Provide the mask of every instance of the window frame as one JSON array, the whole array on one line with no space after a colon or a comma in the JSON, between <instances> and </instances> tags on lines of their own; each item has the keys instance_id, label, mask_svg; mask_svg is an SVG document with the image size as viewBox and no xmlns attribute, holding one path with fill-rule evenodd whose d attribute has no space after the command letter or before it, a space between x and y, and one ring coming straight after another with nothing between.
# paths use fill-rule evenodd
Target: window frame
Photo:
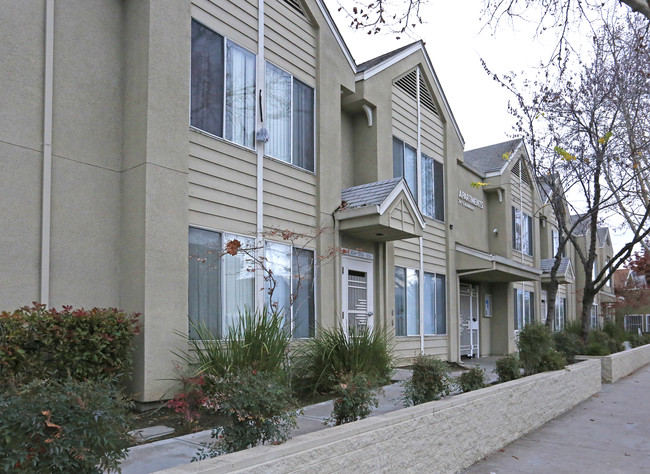
<instances>
[{"instance_id":1,"label":"window frame","mask_svg":"<svg viewBox=\"0 0 650 474\"><path fill-rule=\"evenodd\" d=\"M534 229L533 231L534 222L531 216L515 206L512 206L512 248L517 251L525 255L534 256ZM524 249L524 237L526 241L526 249Z\"/></svg>"},{"instance_id":2,"label":"window frame","mask_svg":"<svg viewBox=\"0 0 650 474\"><path fill-rule=\"evenodd\" d=\"M398 270L403 270L404 274L404 320L403 324L404 334L401 334L400 327L398 324L397 305L395 305L395 335L398 337L407 337L420 336L420 321L421 315L419 301L419 285L421 284L419 276L419 270L395 265L394 270L396 282ZM413 307L409 300L409 277L414 274L417 280L416 295L416 302L415 306L416 310L416 315L409 315L409 307ZM409 333L409 316L415 317L417 333ZM395 287L395 300L397 300L397 294L398 288L396 283Z\"/></svg>"},{"instance_id":3,"label":"window frame","mask_svg":"<svg viewBox=\"0 0 650 474\"><path fill-rule=\"evenodd\" d=\"M447 316L446 305L447 285L446 276L442 274L424 271L424 277L425 281L420 283L426 286L426 280L427 276L433 277L432 280L433 290L431 293L433 296L432 306L433 311L430 315L425 312L427 291L425 289L425 307L422 308L420 312L424 323L423 326L423 335L434 335L438 336L447 335ZM443 301L442 306L443 313L439 319L438 310L439 308L438 299L442 296ZM444 287L443 287L440 295L438 291L438 279L442 279ZM427 319L429 319L434 332L427 332ZM441 332L439 325L440 319L444 322L444 331Z\"/></svg>"},{"instance_id":4,"label":"window frame","mask_svg":"<svg viewBox=\"0 0 650 474\"><path fill-rule=\"evenodd\" d=\"M268 146L264 146L264 156L271 159L310 173L315 174L317 162L317 142L316 137L317 129L316 118L317 92L316 88L311 86L304 81L299 79L293 74L269 60L265 60L264 66L265 70L264 99L263 102L264 118L268 116L268 106L267 99L268 93L267 76L266 72L269 65L288 75L290 79L289 100L290 98L289 115L289 125L290 135L289 139L290 153L290 157L289 162L283 159L269 154L268 150ZM312 90L312 119L313 125L311 133L313 152L312 161L313 169L306 168L295 163L294 146L294 117L295 113L294 106L294 92L295 82L298 82ZM269 131L269 140L273 139L272 138ZM266 120L263 125L266 126Z\"/></svg>"},{"instance_id":5,"label":"window frame","mask_svg":"<svg viewBox=\"0 0 650 474\"><path fill-rule=\"evenodd\" d=\"M255 136L256 121L259 111L258 101L256 100L257 86L257 54L226 36L216 31L213 28L198 20L192 17L191 22L199 25L221 38L223 43L222 48L223 67L222 82L221 123L221 136L204 129L194 123L192 119L192 68L190 63L190 88L189 125L190 129L202 134L242 148L247 150L256 151L257 147ZM229 43L253 56L255 68L253 90L253 124L251 146L244 143L240 143L226 138L227 96L228 58L227 56ZM191 57L194 52L191 45Z\"/></svg>"},{"instance_id":6,"label":"window frame","mask_svg":"<svg viewBox=\"0 0 650 474\"><path fill-rule=\"evenodd\" d=\"M523 290L520 288L513 288L514 294L514 330L519 331L528 324L529 324L535 321L534 313L535 305L535 291Z\"/></svg>"}]
</instances>

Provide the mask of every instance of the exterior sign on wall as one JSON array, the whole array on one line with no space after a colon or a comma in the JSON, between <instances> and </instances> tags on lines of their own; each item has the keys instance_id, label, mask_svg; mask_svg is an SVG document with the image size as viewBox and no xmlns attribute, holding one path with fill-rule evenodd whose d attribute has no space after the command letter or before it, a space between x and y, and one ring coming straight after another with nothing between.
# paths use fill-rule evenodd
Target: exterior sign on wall
<instances>
[{"instance_id":1,"label":"exterior sign on wall","mask_svg":"<svg viewBox=\"0 0 650 474\"><path fill-rule=\"evenodd\" d=\"M458 197L458 204L469 209L473 211L477 208L482 209L484 208L484 203L480 200L461 190L459 190Z\"/></svg>"}]
</instances>

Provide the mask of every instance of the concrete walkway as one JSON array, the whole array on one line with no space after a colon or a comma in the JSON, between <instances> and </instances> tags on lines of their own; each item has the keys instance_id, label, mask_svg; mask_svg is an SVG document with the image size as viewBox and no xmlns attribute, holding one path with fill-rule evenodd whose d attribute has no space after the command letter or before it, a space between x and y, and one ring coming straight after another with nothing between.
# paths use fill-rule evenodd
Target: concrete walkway
<instances>
[{"instance_id":1,"label":"concrete walkway","mask_svg":"<svg viewBox=\"0 0 650 474\"><path fill-rule=\"evenodd\" d=\"M603 384L602 391L573 409L468 469L467 473L586 473L592 474L631 473L650 473L650 365L645 367L613 384Z\"/></svg>"},{"instance_id":2,"label":"concrete walkway","mask_svg":"<svg viewBox=\"0 0 650 474\"><path fill-rule=\"evenodd\" d=\"M136 446L129 450L129 456L121 465L123 474L146 474L188 463L196 454L202 443L211 443L211 430ZM298 428L292 432L292 437L327 428L323 423L331 414L333 407L332 400L320 403L303 408L303 414L298 417ZM379 407L373 410L371 417L403 408L400 398L402 393L401 382L411 376L410 370L398 369L392 379L398 382L384 388L384 393L379 400ZM469 367L476 365L484 368L491 383L497 379L494 370L497 357L484 357L467 361L464 364ZM452 372L451 376L456 376L463 372L459 371Z\"/></svg>"}]
</instances>

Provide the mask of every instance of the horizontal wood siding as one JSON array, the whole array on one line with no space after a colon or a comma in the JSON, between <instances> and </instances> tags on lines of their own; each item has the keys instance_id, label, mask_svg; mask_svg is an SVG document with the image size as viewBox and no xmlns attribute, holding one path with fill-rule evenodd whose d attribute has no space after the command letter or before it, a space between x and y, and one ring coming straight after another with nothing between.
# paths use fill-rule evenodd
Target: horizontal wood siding
<instances>
[{"instance_id":1,"label":"horizontal wood siding","mask_svg":"<svg viewBox=\"0 0 650 474\"><path fill-rule=\"evenodd\" d=\"M395 352L396 357L403 363L409 363L411 359L420 354L420 336L411 336L407 337L395 337L396 345ZM424 335L424 342L425 354L432 355L447 361L447 345L446 336L438 336Z\"/></svg>"},{"instance_id":2,"label":"horizontal wood siding","mask_svg":"<svg viewBox=\"0 0 650 474\"><path fill-rule=\"evenodd\" d=\"M424 230L423 243L424 267L425 271L446 274L446 253L445 230L445 224L429 218L425 218L427 224Z\"/></svg>"},{"instance_id":3,"label":"horizontal wood siding","mask_svg":"<svg viewBox=\"0 0 650 474\"><path fill-rule=\"evenodd\" d=\"M274 229L289 230L313 235L317 228L316 197L316 176L310 173L302 171L277 161L266 158L264 162L264 223L266 229Z\"/></svg>"},{"instance_id":4,"label":"horizontal wood siding","mask_svg":"<svg viewBox=\"0 0 650 474\"><path fill-rule=\"evenodd\" d=\"M419 241L416 237L412 239L395 241L395 265L397 266L409 268L419 269L420 265L419 263L420 259L419 254Z\"/></svg>"},{"instance_id":5,"label":"horizontal wood siding","mask_svg":"<svg viewBox=\"0 0 650 474\"><path fill-rule=\"evenodd\" d=\"M408 144L414 147L417 147L417 106L416 101L405 92L394 84L392 87L392 113L393 135L403 140Z\"/></svg>"},{"instance_id":6,"label":"horizontal wood siding","mask_svg":"<svg viewBox=\"0 0 650 474\"><path fill-rule=\"evenodd\" d=\"M205 136L193 131L190 134L190 151L188 165L188 185L190 224L203 226L219 230L250 234L255 232L256 212L256 156L254 152L235 146L224 141Z\"/></svg>"},{"instance_id":7,"label":"horizontal wood siding","mask_svg":"<svg viewBox=\"0 0 650 474\"><path fill-rule=\"evenodd\" d=\"M191 11L192 17L218 33L223 35L255 53L257 50L257 28L258 22L257 1L253 0L239 0L235 2L228 1L226 9L223 6L225 2L220 1L200 0L193 0L192 10Z\"/></svg>"},{"instance_id":8,"label":"horizontal wood siding","mask_svg":"<svg viewBox=\"0 0 650 474\"><path fill-rule=\"evenodd\" d=\"M421 107L421 144L423 153L441 162L444 162L444 130L443 125L439 117L434 114L428 109L425 107Z\"/></svg>"},{"instance_id":9,"label":"horizontal wood siding","mask_svg":"<svg viewBox=\"0 0 650 474\"><path fill-rule=\"evenodd\" d=\"M315 88L316 68L316 41L315 30L306 18L288 6L283 1L274 0L265 2L265 49L266 59L272 63L292 74L298 79Z\"/></svg>"}]
</instances>

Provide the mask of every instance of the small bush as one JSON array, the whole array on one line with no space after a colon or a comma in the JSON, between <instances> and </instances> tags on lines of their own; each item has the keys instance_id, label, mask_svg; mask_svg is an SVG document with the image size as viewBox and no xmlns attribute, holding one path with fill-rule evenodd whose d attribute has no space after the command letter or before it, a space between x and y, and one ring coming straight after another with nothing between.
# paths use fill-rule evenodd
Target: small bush
<instances>
[{"instance_id":1,"label":"small bush","mask_svg":"<svg viewBox=\"0 0 650 474\"><path fill-rule=\"evenodd\" d=\"M403 383L404 391L402 399L404 405L409 406L416 405L439 399L448 395L451 391L451 379L448 372L449 368L446 362L427 355L420 355L415 360L412 367L412 377Z\"/></svg>"},{"instance_id":2,"label":"small bush","mask_svg":"<svg viewBox=\"0 0 650 474\"><path fill-rule=\"evenodd\" d=\"M543 324L537 322L526 324L519 334L518 346L519 350L519 357L522 363L526 375L534 374L540 371L540 366L543 356L553 349L551 335L549 329Z\"/></svg>"},{"instance_id":3,"label":"small bush","mask_svg":"<svg viewBox=\"0 0 650 474\"><path fill-rule=\"evenodd\" d=\"M593 329L588 333L587 348L587 355L602 356L621 351L623 347L621 343L614 339L606 332L603 330Z\"/></svg>"},{"instance_id":4,"label":"small bush","mask_svg":"<svg viewBox=\"0 0 650 474\"><path fill-rule=\"evenodd\" d=\"M110 382L37 380L21 387L5 390L0 401L0 472L54 472L69 473L73 472L96 473L119 471L119 462L127 457L126 450L132 440L128 432L128 406Z\"/></svg>"},{"instance_id":5,"label":"small bush","mask_svg":"<svg viewBox=\"0 0 650 474\"><path fill-rule=\"evenodd\" d=\"M260 372L253 370L248 372L242 371L236 374L228 374L221 378L207 376L212 379L209 385L210 392L204 404L206 409L213 410L229 417L231 423L212 431L212 437L217 439L212 445L204 447L194 460L199 460L245 449L269 442L280 443L289 439L291 430L297 426L297 413L295 409L296 404L291 395L290 389L278 379L277 374Z\"/></svg>"},{"instance_id":6,"label":"small bush","mask_svg":"<svg viewBox=\"0 0 650 474\"><path fill-rule=\"evenodd\" d=\"M480 389L486 386L485 380L486 378L486 374L484 370L478 367L474 367L467 371L462 373L456 380L456 384L461 392L468 392Z\"/></svg>"},{"instance_id":7,"label":"small bush","mask_svg":"<svg viewBox=\"0 0 650 474\"><path fill-rule=\"evenodd\" d=\"M220 339L203 324L193 325L197 337L188 339L190 351L177 353L184 362L194 369L196 374L211 375L217 377L224 377L231 373L256 371L281 374L288 364L288 352L291 335L285 324L282 313L265 307L261 310L246 309L240 316L238 325L231 326L225 339Z\"/></svg>"},{"instance_id":8,"label":"small bush","mask_svg":"<svg viewBox=\"0 0 650 474\"><path fill-rule=\"evenodd\" d=\"M27 381L37 378L50 378L83 380L90 379L115 379L130 374L132 362L132 340L138 330L136 314L129 315L114 308L107 309L75 310L66 305L60 312L53 308L48 310L45 305L34 304L34 306L20 308L12 313L0 312L0 381L16 380L17 376Z\"/></svg>"},{"instance_id":9,"label":"small bush","mask_svg":"<svg viewBox=\"0 0 650 474\"><path fill-rule=\"evenodd\" d=\"M632 348L639 347L650 343L650 334L648 333L642 334L640 335L636 333L631 333L627 335L627 340L629 341Z\"/></svg>"},{"instance_id":10,"label":"small bush","mask_svg":"<svg viewBox=\"0 0 650 474\"><path fill-rule=\"evenodd\" d=\"M581 321L579 320L573 320L565 323L563 330L564 331L570 334L572 334L576 336L581 337Z\"/></svg>"},{"instance_id":11,"label":"small bush","mask_svg":"<svg viewBox=\"0 0 650 474\"><path fill-rule=\"evenodd\" d=\"M553 340L555 349L563 355L566 361L566 363L571 364L575 363L577 355L584 354L586 349L584 344L578 335L563 330L558 332L553 333Z\"/></svg>"},{"instance_id":12,"label":"small bush","mask_svg":"<svg viewBox=\"0 0 650 474\"><path fill-rule=\"evenodd\" d=\"M499 382L506 382L512 380L517 379L521 377L520 366L521 365L518 356L515 354L509 354L505 356L500 358L496 362L496 372L498 376Z\"/></svg>"},{"instance_id":13,"label":"small bush","mask_svg":"<svg viewBox=\"0 0 650 474\"><path fill-rule=\"evenodd\" d=\"M564 368L566 365L566 361L562 353L555 350L552 350L542 355L539 367L539 372L559 370Z\"/></svg>"},{"instance_id":14,"label":"small bush","mask_svg":"<svg viewBox=\"0 0 650 474\"><path fill-rule=\"evenodd\" d=\"M198 422L201 416L201 409L207 401L207 396L204 392L205 379L203 376L193 377L187 377L180 374L180 378L183 386L182 390L167 402L167 407L174 410L177 413L182 413L184 421L188 426Z\"/></svg>"},{"instance_id":15,"label":"small bush","mask_svg":"<svg viewBox=\"0 0 650 474\"><path fill-rule=\"evenodd\" d=\"M320 328L315 337L304 342L295 355L293 368L294 386L297 392L305 394L310 393L330 392L340 382L340 377L345 374L352 375L363 374L378 385L388 382L394 370L393 345L393 339L382 326L371 329L352 331L348 337L341 328L331 329Z\"/></svg>"},{"instance_id":16,"label":"small bush","mask_svg":"<svg viewBox=\"0 0 650 474\"><path fill-rule=\"evenodd\" d=\"M371 413L373 408L378 407L378 397L379 391L373 388L373 383L365 374L357 374L355 375L346 375L341 378L341 383L336 385L333 392L337 397L334 401L334 407L332 412L330 421L334 421L336 425L339 425L367 418Z\"/></svg>"}]
</instances>

